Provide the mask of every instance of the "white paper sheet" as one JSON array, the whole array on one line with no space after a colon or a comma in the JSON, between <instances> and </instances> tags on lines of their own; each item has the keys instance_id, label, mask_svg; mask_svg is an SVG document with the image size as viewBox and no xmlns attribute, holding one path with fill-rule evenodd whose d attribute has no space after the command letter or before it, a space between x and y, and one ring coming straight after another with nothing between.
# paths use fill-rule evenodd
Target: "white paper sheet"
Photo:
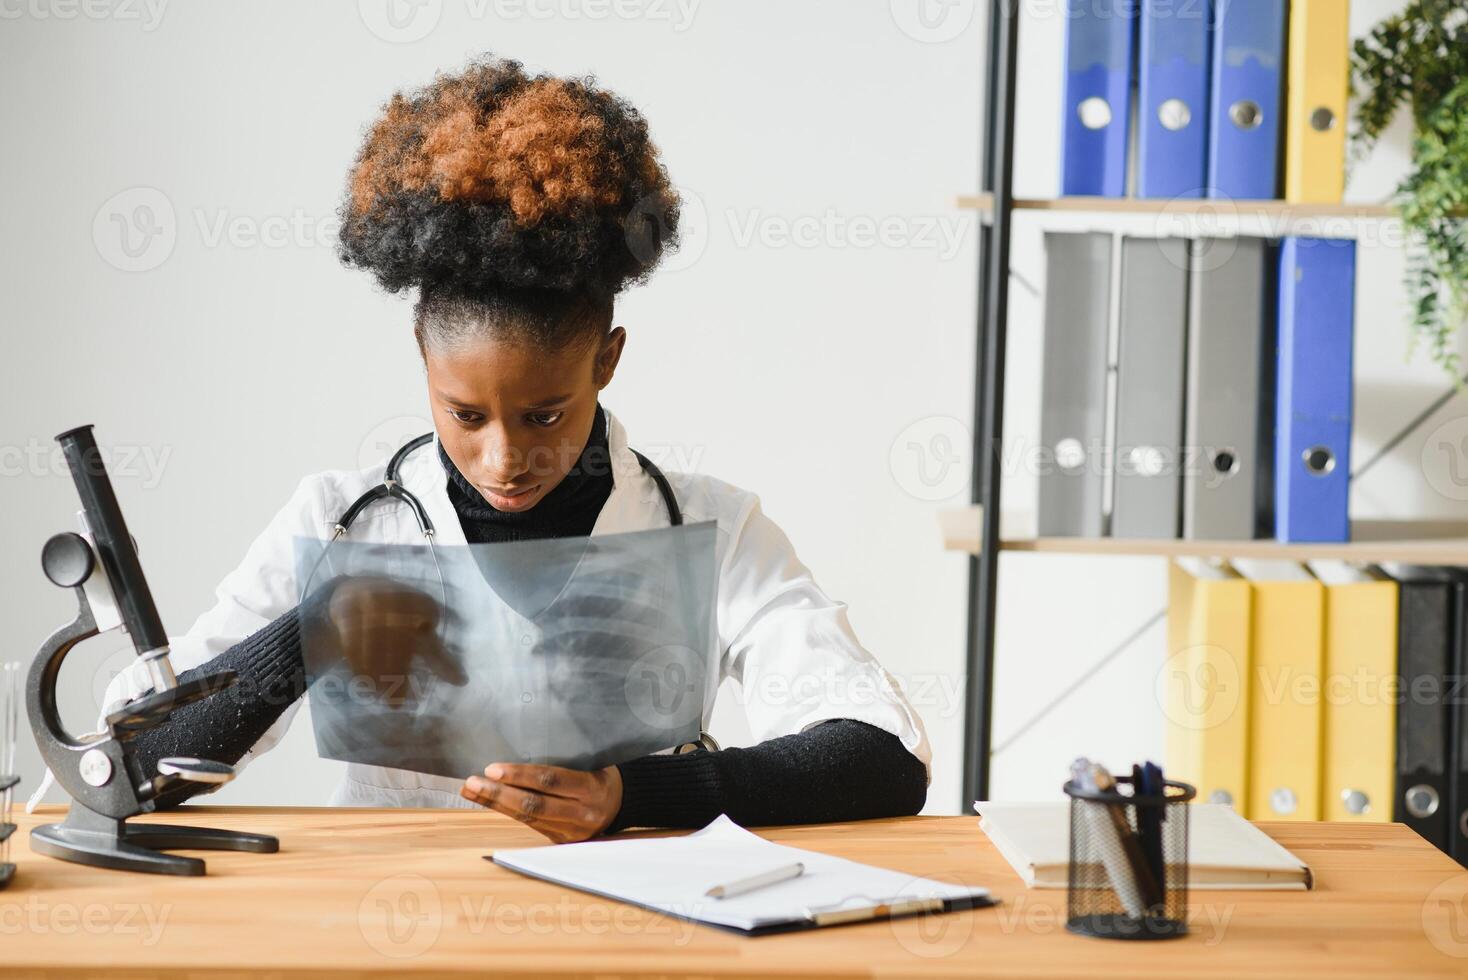
<instances>
[{"instance_id":1,"label":"white paper sheet","mask_svg":"<svg viewBox=\"0 0 1468 980\"><path fill-rule=\"evenodd\" d=\"M497 851L493 856L494 863L531 876L689 919L745 930L808 919L810 910L827 911L927 898L957 899L988 896L988 890L933 880L769 842L721 816L703 829L684 837L591 842ZM802 876L722 900L705 895L711 887L797 862L805 864Z\"/></svg>"}]
</instances>

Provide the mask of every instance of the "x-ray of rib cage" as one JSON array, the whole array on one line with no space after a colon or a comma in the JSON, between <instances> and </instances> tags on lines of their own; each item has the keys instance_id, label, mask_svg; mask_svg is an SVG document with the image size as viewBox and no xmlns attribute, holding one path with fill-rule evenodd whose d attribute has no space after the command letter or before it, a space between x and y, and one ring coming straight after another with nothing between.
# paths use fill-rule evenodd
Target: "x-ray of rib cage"
<instances>
[{"instance_id":1,"label":"x-ray of rib cage","mask_svg":"<svg viewBox=\"0 0 1468 980\"><path fill-rule=\"evenodd\" d=\"M319 753L326 758L463 778L495 761L540 763L592 770L698 739L718 681L715 657L715 522L588 537L448 546L295 539L310 709Z\"/></svg>"}]
</instances>

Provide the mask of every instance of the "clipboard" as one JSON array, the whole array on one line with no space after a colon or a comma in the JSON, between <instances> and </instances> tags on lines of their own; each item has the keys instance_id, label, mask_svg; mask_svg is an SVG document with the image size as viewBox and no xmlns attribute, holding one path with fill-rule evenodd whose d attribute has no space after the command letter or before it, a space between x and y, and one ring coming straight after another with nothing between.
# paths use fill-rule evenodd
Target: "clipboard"
<instances>
[{"instance_id":1,"label":"clipboard","mask_svg":"<svg viewBox=\"0 0 1468 980\"><path fill-rule=\"evenodd\" d=\"M722 816L703 829L687 836L568 844L500 851L484 859L520 874L688 921L747 936L760 936L989 907L998 904L986 889L933 880L768 842ZM712 899L704 893L711 884L760 867L773 867L799 860L807 867L804 875L728 899Z\"/></svg>"},{"instance_id":2,"label":"clipboard","mask_svg":"<svg viewBox=\"0 0 1468 980\"><path fill-rule=\"evenodd\" d=\"M584 887L550 876L533 873L499 862L494 855L484 855L483 859L529 877L570 888L595 896L639 907L677 919L751 937L795 932L916 916L992 907L1000 902L982 889L967 897L941 898L916 898L894 897L883 900L868 900L870 904L846 906L843 902L839 908L820 906L806 908L802 916L784 921L767 923L749 928L709 921L694 914L670 910L662 906L591 888Z\"/></svg>"}]
</instances>

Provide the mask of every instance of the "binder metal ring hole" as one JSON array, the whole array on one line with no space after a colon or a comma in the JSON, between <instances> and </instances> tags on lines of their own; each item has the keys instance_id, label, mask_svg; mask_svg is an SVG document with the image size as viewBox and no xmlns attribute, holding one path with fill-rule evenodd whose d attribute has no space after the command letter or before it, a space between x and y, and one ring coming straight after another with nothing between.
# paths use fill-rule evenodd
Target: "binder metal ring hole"
<instances>
[{"instance_id":1,"label":"binder metal ring hole","mask_svg":"<svg viewBox=\"0 0 1468 980\"><path fill-rule=\"evenodd\" d=\"M1262 109L1257 103L1250 100L1241 100L1229 106L1229 119L1239 128L1245 130L1251 130L1259 127L1264 119Z\"/></svg>"},{"instance_id":2,"label":"binder metal ring hole","mask_svg":"<svg viewBox=\"0 0 1468 980\"><path fill-rule=\"evenodd\" d=\"M1333 110L1327 107L1318 107L1310 114L1310 127L1317 132L1327 132L1333 129L1336 123L1336 115Z\"/></svg>"},{"instance_id":3,"label":"binder metal ring hole","mask_svg":"<svg viewBox=\"0 0 1468 980\"><path fill-rule=\"evenodd\" d=\"M1102 129L1109 125L1112 120L1112 112L1109 105L1105 99L1094 96L1081 101L1078 106L1077 111L1081 122L1086 128L1094 130Z\"/></svg>"},{"instance_id":4,"label":"binder metal ring hole","mask_svg":"<svg viewBox=\"0 0 1468 980\"><path fill-rule=\"evenodd\" d=\"M1227 450L1221 450L1214 453L1212 459L1212 464L1216 472L1221 475L1231 475L1238 470L1238 459L1234 452Z\"/></svg>"},{"instance_id":5,"label":"binder metal ring hole","mask_svg":"<svg viewBox=\"0 0 1468 980\"><path fill-rule=\"evenodd\" d=\"M1407 790L1404 797L1405 807L1407 811L1412 817L1421 819L1433 816L1438 810L1440 803L1440 798L1436 788L1426 784L1417 784Z\"/></svg>"},{"instance_id":6,"label":"binder metal ring hole","mask_svg":"<svg viewBox=\"0 0 1468 980\"><path fill-rule=\"evenodd\" d=\"M1325 476L1332 472L1335 466L1335 455L1325 446L1315 446L1307 449L1301 454L1305 467L1312 475Z\"/></svg>"},{"instance_id":7,"label":"binder metal ring hole","mask_svg":"<svg viewBox=\"0 0 1468 980\"><path fill-rule=\"evenodd\" d=\"M1171 131L1177 131L1186 128L1191 120L1191 112L1186 102L1180 99L1172 98L1161 103L1158 109L1158 118L1163 127Z\"/></svg>"}]
</instances>

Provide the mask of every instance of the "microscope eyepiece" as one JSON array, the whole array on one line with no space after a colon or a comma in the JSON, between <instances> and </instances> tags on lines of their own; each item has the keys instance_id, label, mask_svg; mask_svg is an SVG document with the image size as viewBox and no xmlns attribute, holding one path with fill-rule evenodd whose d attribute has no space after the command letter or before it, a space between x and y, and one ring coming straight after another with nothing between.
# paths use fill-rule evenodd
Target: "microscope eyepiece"
<instances>
[{"instance_id":1,"label":"microscope eyepiece","mask_svg":"<svg viewBox=\"0 0 1468 980\"><path fill-rule=\"evenodd\" d=\"M90 424L62 432L57 438L82 503L87 526L95 543L97 555L114 593L123 622L139 656L168 647L168 639L141 568L136 552Z\"/></svg>"}]
</instances>

